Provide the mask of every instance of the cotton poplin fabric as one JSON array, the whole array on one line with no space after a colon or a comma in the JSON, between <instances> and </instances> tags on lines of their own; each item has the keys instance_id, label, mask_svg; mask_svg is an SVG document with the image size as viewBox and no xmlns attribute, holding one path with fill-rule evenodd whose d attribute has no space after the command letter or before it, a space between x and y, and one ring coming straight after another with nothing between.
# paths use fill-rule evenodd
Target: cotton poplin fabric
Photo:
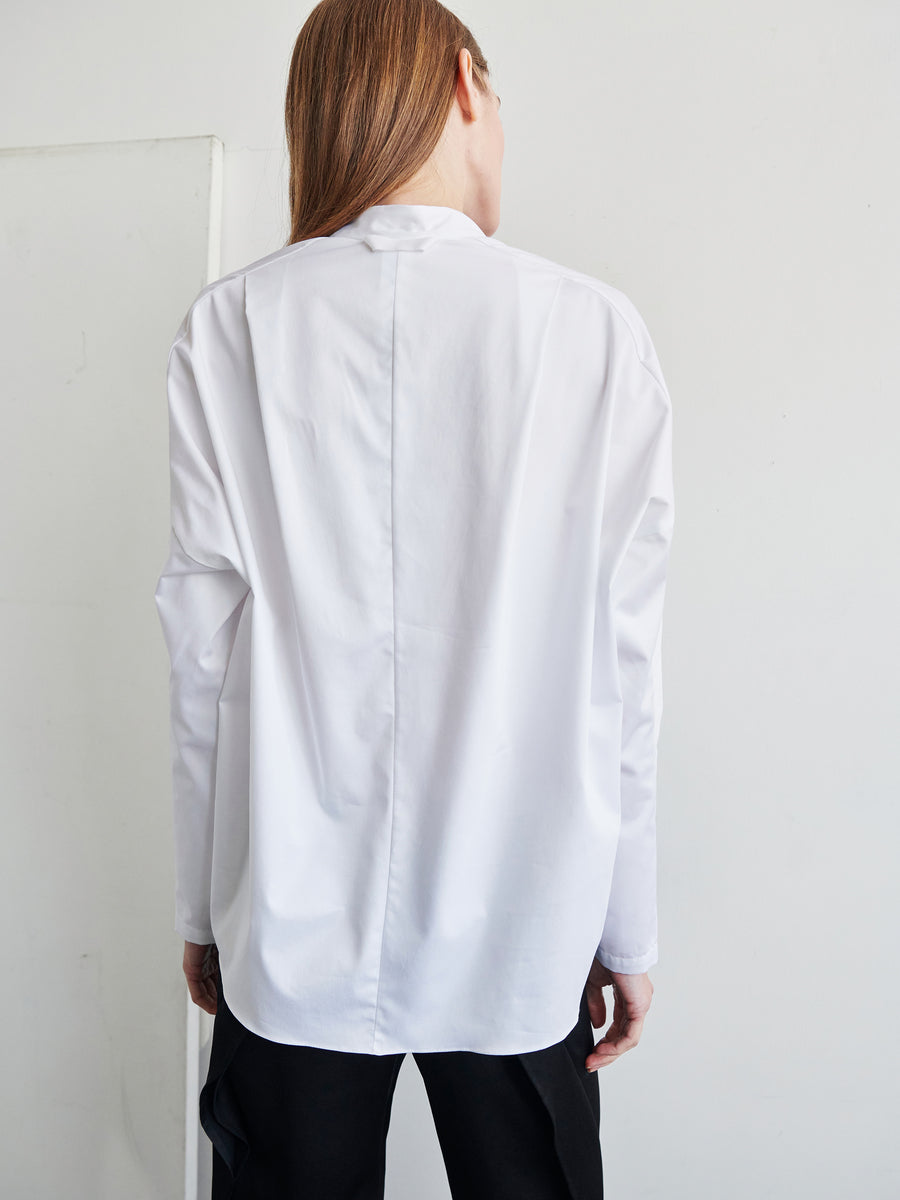
<instances>
[{"instance_id":1,"label":"cotton poplin fabric","mask_svg":"<svg viewBox=\"0 0 900 1200\"><path fill-rule=\"evenodd\" d=\"M374 205L330 236L293 243L206 286L189 307L171 347L167 376L171 475L171 542L154 597L169 653L177 934L194 943L216 943L231 1010L243 1025L268 1040L374 1054L461 1050L508 1055L549 1047L573 1029L593 956L612 970L641 973L657 961L656 808L663 605L674 517L671 402L646 325L624 293L599 280L488 236L462 211L440 205Z\"/></svg>"}]
</instances>

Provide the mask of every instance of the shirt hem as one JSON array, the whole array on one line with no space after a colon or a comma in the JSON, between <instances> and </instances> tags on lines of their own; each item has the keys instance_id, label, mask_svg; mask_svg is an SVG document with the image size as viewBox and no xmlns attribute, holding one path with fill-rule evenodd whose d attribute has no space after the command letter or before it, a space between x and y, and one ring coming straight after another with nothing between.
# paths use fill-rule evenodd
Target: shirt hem
<instances>
[{"instance_id":1,"label":"shirt hem","mask_svg":"<svg viewBox=\"0 0 900 1200\"><path fill-rule=\"evenodd\" d=\"M286 1037L282 1031L276 1029L263 1019L255 1016L251 1020L227 998L226 1004L238 1022L251 1032L267 1040L287 1045L304 1046L353 1053L365 1053L375 1056L385 1056L391 1054L465 1052L496 1055L529 1053L544 1049L563 1041L577 1023L580 1016L580 997L575 1006L575 1016L562 1031L548 1035L542 1035L532 1044L514 1044L515 1038L499 1046L495 1042L489 1050L482 1044L475 1044L470 1040L454 1043L444 1041L430 1044L400 1045L394 1044L378 1050L370 1048L364 1049L357 1045L348 1046L345 1039L340 1041L324 1036L312 1041L299 1037ZM381 1031L379 1040L382 1044L392 1040Z\"/></svg>"}]
</instances>

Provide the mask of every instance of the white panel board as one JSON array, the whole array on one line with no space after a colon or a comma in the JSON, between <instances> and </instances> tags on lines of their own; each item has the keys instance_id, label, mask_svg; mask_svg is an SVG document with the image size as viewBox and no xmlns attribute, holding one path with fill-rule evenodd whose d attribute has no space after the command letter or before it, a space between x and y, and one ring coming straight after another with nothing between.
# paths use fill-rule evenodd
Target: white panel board
<instances>
[{"instance_id":1,"label":"white panel board","mask_svg":"<svg viewBox=\"0 0 900 1200\"><path fill-rule=\"evenodd\" d=\"M3 1194L8 1200L67 1195L155 1200L197 1195L197 1175L208 1177L209 1143L196 1124L196 1084L206 1065L212 1020L186 1001L179 940L174 932L167 710L167 665L152 594L167 548L168 486L165 372L167 351L189 301L219 270L222 145L215 137L18 149L0 153L0 321L3 373L0 567L3 749L0 772L5 817L0 862L6 900L0 911L7 985L0 989L0 1023L6 1032L0 1087L4 1115Z\"/></svg>"}]
</instances>

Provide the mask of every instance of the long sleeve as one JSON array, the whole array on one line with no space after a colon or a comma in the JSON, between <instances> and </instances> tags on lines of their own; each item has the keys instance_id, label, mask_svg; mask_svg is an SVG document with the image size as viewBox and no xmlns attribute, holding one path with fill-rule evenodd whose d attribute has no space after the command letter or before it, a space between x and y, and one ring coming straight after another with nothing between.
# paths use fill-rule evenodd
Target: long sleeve
<instances>
[{"instance_id":1,"label":"long sleeve","mask_svg":"<svg viewBox=\"0 0 900 1200\"><path fill-rule=\"evenodd\" d=\"M170 351L167 374L169 421L171 520L169 552L153 595L170 657L170 741L176 885L175 931L188 941L204 944L214 941L209 912L218 728L218 703L248 586L201 397L200 373L194 364L188 314Z\"/></svg>"},{"instance_id":2,"label":"long sleeve","mask_svg":"<svg viewBox=\"0 0 900 1200\"><path fill-rule=\"evenodd\" d=\"M674 518L671 402L643 324L639 325L645 339L643 354L631 346L616 376L615 412L604 513L612 531L608 550L615 558L607 572L622 701L620 796L621 821L606 918L596 956L609 970L639 974L657 961L657 870L656 835L657 748L663 703L661 646L665 588Z\"/></svg>"}]
</instances>

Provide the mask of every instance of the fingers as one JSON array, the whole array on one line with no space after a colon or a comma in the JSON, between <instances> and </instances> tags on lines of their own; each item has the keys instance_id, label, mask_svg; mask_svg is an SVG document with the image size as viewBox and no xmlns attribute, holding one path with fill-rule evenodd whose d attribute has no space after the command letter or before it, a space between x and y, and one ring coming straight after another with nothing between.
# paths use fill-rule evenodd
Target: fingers
<instances>
[{"instance_id":1,"label":"fingers","mask_svg":"<svg viewBox=\"0 0 900 1200\"><path fill-rule=\"evenodd\" d=\"M584 1062L588 1071L594 1071L613 1062L623 1054L638 1045L643 1027L643 1018L627 1021L621 1029L617 1029L614 1022L607 1034L596 1043L594 1050Z\"/></svg>"},{"instance_id":2,"label":"fingers","mask_svg":"<svg viewBox=\"0 0 900 1200\"><path fill-rule=\"evenodd\" d=\"M217 995L214 981L209 978L201 981L188 979L189 992L193 1002L210 1015L215 1015L217 1008Z\"/></svg>"},{"instance_id":3,"label":"fingers","mask_svg":"<svg viewBox=\"0 0 900 1200\"><path fill-rule=\"evenodd\" d=\"M588 1008L594 1028L601 1028L606 1018L606 1008L603 989L609 983L613 988L613 1018L609 1028L585 1060L585 1068L591 1072L609 1064L637 1045L640 1039L646 1014L650 1006L654 989L647 972L625 973L608 971L596 958L591 966L586 988Z\"/></svg>"},{"instance_id":4,"label":"fingers","mask_svg":"<svg viewBox=\"0 0 900 1200\"><path fill-rule=\"evenodd\" d=\"M629 1013L626 1003L622 996L616 991L615 996L613 1020L607 1032L595 1045L594 1049L585 1059L585 1066L588 1071L592 1072L615 1061L623 1054L637 1045L642 1033L644 1021L644 1012Z\"/></svg>"},{"instance_id":5,"label":"fingers","mask_svg":"<svg viewBox=\"0 0 900 1200\"><path fill-rule=\"evenodd\" d=\"M217 1008L217 992L215 976L211 975L203 978L192 977L186 974L189 991L192 1001L209 1014L215 1015Z\"/></svg>"},{"instance_id":6,"label":"fingers","mask_svg":"<svg viewBox=\"0 0 900 1200\"><path fill-rule=\"evenodd\" d=\"M186 942L183 963L183 969L188 985L191 1000L210 1015L215 1015L217 1008L217 981L219 969L217 947L213 944L207 946Z\"/></svg>"},{"instance_id":7,"label":"fingers","mask_svg":"<svg viewBox=\"0 0 900 1200\"><path fill-rule=\"evenodd\" d=\"M605 1025L607 1018L606 1002L602 989L588 986L586 993L588 1010L592 1026L596 1029L600 1029Z\"/></svg>"}]
</instances>

